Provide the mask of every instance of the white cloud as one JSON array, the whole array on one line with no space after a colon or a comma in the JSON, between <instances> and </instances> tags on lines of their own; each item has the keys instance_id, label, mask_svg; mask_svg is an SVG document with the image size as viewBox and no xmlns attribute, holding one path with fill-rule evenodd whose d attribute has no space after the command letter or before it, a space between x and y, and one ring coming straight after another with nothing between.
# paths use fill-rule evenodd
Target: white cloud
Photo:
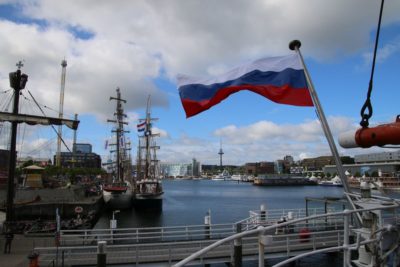
<instances>
[{"instance_id":1,"label":"white cloud","mask_svg":"<svg viewBox=\"0 0 400 267\"><path fill-rule=\"evenodd\" d=\"M379 10L378 2L358 0L349 2L345 0L327 2L315 0L293 1L288 0L270 1L257 0L252 2L238 0L222 1L151 1L118 1L118 3L107 1L69 1L61 2L45 0L31 2L21 1L24 14L33 18L46 20L52 25L64 27L68 25L89 31L95 34L95 39L100 38L134 43L152 54L160 54L168 73L173 74L184 71L201 74L202 70L209 70L210 74L215 72L217 62L223 62L227 65L246 59L253 59L261 55L288 54L288 42L295 38L305 40L303 48L308 56L318 59L331 58L338 54L348 54L364 48L368 42L370 29L375 29L376 20ZM383 25L400 21L397 12L400 6L398 1L393 0L385 2L385 13Z\"/></svg>"},{"instance_id":2,"label":"white cloud","mask_svg":"<svg viewBox=\"0 0 400 267\"><path fill-rule=\"evenodd\" d=\"M399 52L400 50L400 38L398 35L397 37L393 39L390 43L386 44L378 49L376 59L378 63L382 63L383 62L389 58L394 54ZM365 67L370 67L372 63L371 63L373 59L373 55L372 50L371 52L365 53L363 54L364 64Z\"/></svg>"},{"instance_id":3,"label":"white cloud","mask_svg":"<svg viewBox=\"0 0 400 267\"><path fill-rule=\"evenodd\" d=\"M224 164L243 164L247 162L274 161L278 159L282 159L285 155L291 155L298 160L307 157L313 157L332 154L331 153L318 120L313 120L297 124L279 124L268 121L261 121L245 126L240 127L233 125L229 125L219 129L215 130L213 134L217 137L215 141L209 141L205 139L194 138L184 135L177 139L171 139L167 142L162 141L162 149L159 154L160 158L164 161L173 162L185 162L194 157L202 163L215 164L219 164L219 160L218 151L220 146L219 139L221 138L223 146L224 154L223 158ZM341 117L330 117L328 120L336 141L339 133L345 131L357 128L352 119ZM350 154L355 155L350 151L346 151L347 155ZM362 150L356 150L353 152L359 152Z\"/></svg>"}]
</instances>

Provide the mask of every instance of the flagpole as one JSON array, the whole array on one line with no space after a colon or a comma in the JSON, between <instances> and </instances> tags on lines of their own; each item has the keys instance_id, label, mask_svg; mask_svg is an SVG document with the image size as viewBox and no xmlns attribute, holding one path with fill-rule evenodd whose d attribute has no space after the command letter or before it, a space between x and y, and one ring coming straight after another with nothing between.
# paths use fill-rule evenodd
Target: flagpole
<instances>
[{"instance_id":1,"label":"flagpole","mask_svg":"<svg viewBox=\"0 0 400 267\"><path fill-rule=\"evenodd\" d=\"M347 193L351 193L351 189L349 187L343 166L336 146L330 129L318 97L313 85L312 81L300 51L301 43L299 40L294 40L289 43L289 48L294 51L298 54L303 67L308 86L309 91L313 102L315 106L317 115L321 123L324 133L326 137L336 164L337 170L339 174L340 179L341 179L346 196L353 208L355 208L354 204L351 198Z\"/></svg>"}]
</instances>

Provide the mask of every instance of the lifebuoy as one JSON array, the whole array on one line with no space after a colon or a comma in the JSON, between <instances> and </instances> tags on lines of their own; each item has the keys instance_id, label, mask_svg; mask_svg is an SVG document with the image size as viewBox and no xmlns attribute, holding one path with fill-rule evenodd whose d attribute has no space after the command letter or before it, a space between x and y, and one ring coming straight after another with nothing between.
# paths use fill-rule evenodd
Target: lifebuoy
<instances>
[{"instance_id":1,"label":"lifebuoy","mask_svg":"<svg viewBox=\"0 0 400 267\"><path fill-rule=\"evenodd\" d=\"M76 208L75 206L75 213L82 213L83 212L83 208L81 206L77 206Z\"/></svg>"}]
</instances>

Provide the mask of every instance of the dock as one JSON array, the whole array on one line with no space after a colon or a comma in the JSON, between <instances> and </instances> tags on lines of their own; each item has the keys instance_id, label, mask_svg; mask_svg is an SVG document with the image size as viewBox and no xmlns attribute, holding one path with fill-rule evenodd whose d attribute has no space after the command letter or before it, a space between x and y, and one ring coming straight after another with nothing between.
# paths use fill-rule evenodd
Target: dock
<instances>
[{"instance_id":1,"label":"dock","mask_svg":"<svg viewBox=\"0 0 400 267\"><path fill-rule=\"evenodd\" d=\"M43 247L47 247L54 246L55 242L54 237L42 236L32 236L28 237L23 235L14 235L14 238L12 242L11 250L11 254L3 254L5 244L5 240L4 235L0 235L0 260L1 266L18 267L25 267L29 266L29 261L28 257L33 251L34 253L34 248L39 246Z\"/></svg>"},{"instance_id":2,"label":"dock","mask_svg":"<svg viewBox=\"0 0 400 267\"><path fill-rule=\"evenodd\" d=\"M34 251L39 254L40 266L51 266L56 261L63 266L96 266L98 246L102 242L105 246L107 264L135 264L135 266L145 266L151 264L158 266L170 266L217 241L235 234L254 230L261 226L279 226L284 218L291 220L305 217L306 211L302 209L296 210L284 210L256 211L250 212L251 216L243 220L229 224L195 225L168 227L113 229L67 230L61 231L59 246L35 246ZM311 250L338 246L343 238L343 217L331 217L307 221L290 226L279 227L266 233L271 241L265 247L264 259L271 258L292 257ZM233 262L234 254L234 242L228 242L194 261L189 265ZM256 233L241 239L242 261L258 259L259 245L259 237ZM315 209L308 214L324 214L324 209ZM307 228L306 235L301 233Z\"/></svg>"}]
</instances>

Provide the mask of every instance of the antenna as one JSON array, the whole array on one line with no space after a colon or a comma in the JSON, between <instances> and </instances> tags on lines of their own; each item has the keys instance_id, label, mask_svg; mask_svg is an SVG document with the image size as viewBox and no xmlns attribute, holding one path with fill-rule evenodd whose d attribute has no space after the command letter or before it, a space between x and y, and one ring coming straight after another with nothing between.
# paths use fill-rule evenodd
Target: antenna
<instances>
[{"instance_id":1,"label":"antenna","mask_svg":"<svg viewBox=\"0 0 400 267\"><path fill-rule=\"evenodd\" d=\"M221 171L223 171L222 162L222 157L224 153L222 149L222 139L220 139L220 148L218 153L220 157L220 167Z\"/></svg>"}]
</instances>

